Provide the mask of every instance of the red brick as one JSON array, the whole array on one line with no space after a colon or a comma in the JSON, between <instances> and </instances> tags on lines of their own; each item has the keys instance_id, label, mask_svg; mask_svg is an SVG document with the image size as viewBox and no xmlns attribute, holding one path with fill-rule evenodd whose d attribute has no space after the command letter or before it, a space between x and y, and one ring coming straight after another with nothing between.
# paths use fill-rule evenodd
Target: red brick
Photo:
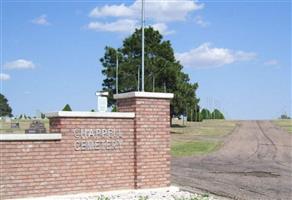
<instances>
[{"instance_id":1,"label":"red brick","mask_svg":"<svg viewBox=\"0 0 292 200\"><path fill-rule=\"evenodd\" d=\"M128 99L121 99L117 101L119 111L128 112L135 112L135 119L100 118L56 117L50 119L50 132L62 133L62 139L59 141L5 141L0 142L1 155L0 170L1 168L0 193L1 199L28 197L74 193L140 188L164 187L170 185L170 150L169 99L134 98ZM74 144L76 140L73 132L74 128L88 128L97 129L102 128L113 128L120 129L123 133L122 137L121 148L118 150L110 150L74 151Z\"/></svg>"}]
</instances>

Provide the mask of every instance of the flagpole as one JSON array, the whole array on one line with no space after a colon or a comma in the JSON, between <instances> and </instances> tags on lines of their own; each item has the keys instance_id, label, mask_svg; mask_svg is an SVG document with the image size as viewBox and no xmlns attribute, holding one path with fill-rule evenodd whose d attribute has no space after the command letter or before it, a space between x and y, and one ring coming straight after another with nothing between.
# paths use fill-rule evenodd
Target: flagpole
<instances>
[{"instance_id":1,"label":"flagpole","mask_svg":"<svg viewBox=\"0 0 292 200\"><path fill-rule=\"evenodd\" d=\"M142 70L141 68L142 74L142 92L144 92L144 20L145 22L144 15L144 0L142 0L142 18L141 16L142 20L141 18L142 22Z\"/></svg>"},{"instance_id":2,"label":"flagpole","mask_svg":"<svg viewBox=\"0 0 292 200\"><path fill-rule=\"evenodd\" d=\"M116 94L118 94L118 71L119 63L118 56L118 52L116 55Z\"/></svg>"}]
</instances>

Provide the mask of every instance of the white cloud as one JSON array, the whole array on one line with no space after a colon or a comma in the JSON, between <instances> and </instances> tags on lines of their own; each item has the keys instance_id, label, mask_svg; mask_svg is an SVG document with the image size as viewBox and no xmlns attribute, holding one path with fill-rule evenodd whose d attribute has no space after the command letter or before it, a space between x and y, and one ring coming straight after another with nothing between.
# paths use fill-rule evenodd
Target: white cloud
<instances>
[{"instance_id":1,"label":"white cloud","mask_svg":"<svg viewBox=\"0 0 292 200\"><path fill-rule=\"evenodd\" d=\"M31 69L35 68L35 64L31 61L23 59L19 59L17 60L5 63L4 66L5 68L10 69Z\"/></svg>"},{"instance_id":2,"label":"white cloud","mask_svg":"<svg viewBox=\"0 0 292 200\"><path fill-rule=\"evenodd\" d=\"M50 24L47 19L47 16L43 14L43 15L40 16L32 20L32 23L39 25L50 25Z\"/></svg>"},{"instance_id":3,"label":"white cloud","mask_svg":"<svg viewBox=\"0 0 292 200\"><path fill-rule=\"evenodd\" d=\"M114 22L105 23L101 22L90 22L87 26L88 29L97 31L101 31L116 32L129 33L133 31L137 26L137 20L123 19L122 20L118 20Z\"/></svg>"},{"instance_id":4,"label":"white cloud","mask_svg":"<svg viewBox=\"0 0 292 200\"><path fill-rule=\"evenodd\" d=\"M177 0L168 1L162 0L158 0L154 1L145 1L145 17L153 20L157 22L175 21L184 20L189 13L196 10L203 9L204 4L191 0L183 0L185 1ZM106 5L102 7L96 7L90 12L89 16L94 17L122 17L140 19L141 7L141 0L136 0L132 5L127 6L123 4L117 5Z\"/></svg>"},{"instance_id":5,"label":"white cloud","mask_svg":"<svg viewBox=\"0 0 292 200\"><path fill-rule=\"evenodd\" d=\"M86 27L89 29L98 31L121 32L125 32L130 33L136 28L140 27L141 11L141 0L135 0L133 4L128 5L124 4L117 4L107 5L96 7L89 13L89 17L97 18L101 18L110 17L118 18L117 21L106 22L96 21L91 21ZM189 13L196 10L203 9L205 4L199 3L195 0L173 0L169 1L163 0L156 0L154 1L145 1L145 17L147 20L147 25L152 24L151 26L163 34L166 35L174 33L174 31L168 29L166 22L177 21L185 20Z\"/></svg>"},{"instance_id":6,"label":"white cloud","mask_svg":"<svg viewBox=\"0 0 292 200\"><path fill-rule=\"evenodd\" d=\"M194 18L196 24L202 27L206 27L210 25L210 23L204 20L202 16L196 16L195 19Z\"/></svg>"},{"instance_id":7,"label":"white cloud","mask_svg":"<svg viewBox=\"0 0 292 200\"><path fill-rule=\"evenodd\" d=\"M126 33L130 33L134 31L135 29L140 27L139 21L130 19L122 19L112 22L91 22L85 27L88 29L98 31L115 32ZM161 34L166 35L172 34L176 31L170 30L169 30L167 25L164 23L156 23L156 24L149 25L153 27L153 29L158 30Z\"/></svg>"},{"instance_id":8,"label":"white cloud","mask_svg":"<svg viewBox=\"0 0 292 200\"><path fill-rule=\"evenodd\" d=\"M176 53L176 57L182 64L183 65L187 67L200 68L219 67L227 64L231 64L235 62L242 61L246 61L254 59L256 56L256 54L251 52L235 51L230 49L222 48L212 47L210 43L204 43L198 47L190 50L191 51L180 53Z\"/></svg>"},{"instance_id":9,"label":"white cloud","mask_svg":"<svg viewBox=\"0 0 292 200\"><path fill-rule=\"evenodd\" d=\"M275 66L279 64L278 60L274 59L270 60L269 60L264 63L264 65L269 66Z\"/></svg>"},{"instance_id":10,"label":"white cloud","mask_svg":"<svg viewBox=\"0 0 292 200\"><path fill-rule=\"evenodd\" d=\"M167 25L164 23L157 23L152 25L150 25L154 28L152 29L158 30L161 34L166 35L172 34L176 32L173 30L169 30Z\"/></svg>"},{"instance_id":11,"label":"white cloud","mask_svg":"<svg viewBox=\"0 0 292 200\"><path fill-rule=\"evenodd\" d=\"M106 5L102 7L101 8L97 7L92 10L89 15L91 17L103 17L107 16L118 17L129 17L134 15L132 14L134 14L132 9L128 7L123 4L119 4L121 5L110 5L112 6Z\"/></svg>"},{"instance_id":12,"label":"white cloud","mask_svg":"<svg viewBox=\"0 0 292 200\"><path fill-rule=\"evenodd\" d=\"M2 81L9 80L10 79L10 75L9 74L1 73L0 74L0 80L4 80Z\"/></svg>"}]
</instances>

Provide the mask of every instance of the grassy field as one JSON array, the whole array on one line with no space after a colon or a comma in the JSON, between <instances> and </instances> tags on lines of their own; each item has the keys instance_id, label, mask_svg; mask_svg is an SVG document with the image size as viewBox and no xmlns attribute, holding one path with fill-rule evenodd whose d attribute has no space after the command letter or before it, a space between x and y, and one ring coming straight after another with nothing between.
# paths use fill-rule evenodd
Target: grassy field
<instances>
[{"instance_id":1,"label":"grassy field","mask_svg":"<svg viewBox=\"0 0 292 200\"><path fill-rule=\"evenodd\" d=\"M274 124L281 127L289 133L292 134L292 119L281 119L273 121Z\"/></svg>"},{"instance_id":2,"label":"grassy field","mask_svg":"<svg viewBox=\"0 0 292 200\"><path fill-rule=\"evenodd\" d=\"M199 155L209 153L215 150L219 147L222 142L223 138L227 135L232 132L232 131L236 126L236 121L216 120L206 120L202 122L190 122L184 123L178 120L173 120L173 126L171 129L171 151L173 156L177 157L186 156Z\"/></svg>"},{"instance_id":3,"label":"grassy field","mask_svg":"<svg viewBox=\"0 0 292 200\"><path fill-rule=\"evenodd\" d=\"M32 121L32 119L20 119L22 120L17 119L15 120L11 120L11 122L8 122L4 120L0 120L0 133L25 133L25 129L28 129L30 124ZM49 127L49 120L47 119L42 119L41 122L43 122L48 133ZM21 128L11 128L11 123L19 123L20 127Z\"/></svg>"},{"instance_id":4,"label":"grassy field","mask_svg":"<svg viewBox=\"0 0 292 200\"><path fill-rule=\"evenodd\" d=\"M187 156L197 155L204 154L210 152L211 152L216 148L218 144L216 142L200 141L189 141L191 142L187 142L177 143L173 145L172 144L171 151L172 155L176 157Z\"/></svg>"},{"instance_id":5,"label":"grassy field","mask_svg":"<svg viewBox=\"0 0 292 200\"><path fill-rule=\"evenodd\" d=\"M186 156L199 155L212 152L220 146L224 137L230 133L234 129L236 125L236 121L216 120L206 120L202 122L183 122L179 120L173 120L173 125L171 129L171 151L173 156L179 156L177 157ZM11 122L7 122L4 120L0 120L0 133L24 133L26 128L27 130L33 119L23 119L21 120L12 120ZM44 123L47 130L49 130L49 119L39 120ZM20 128L18 129L11 128L11 123L20 123ZM286 127L288 125L285 123L282 124Z\"/></svg>"}]
</instances>

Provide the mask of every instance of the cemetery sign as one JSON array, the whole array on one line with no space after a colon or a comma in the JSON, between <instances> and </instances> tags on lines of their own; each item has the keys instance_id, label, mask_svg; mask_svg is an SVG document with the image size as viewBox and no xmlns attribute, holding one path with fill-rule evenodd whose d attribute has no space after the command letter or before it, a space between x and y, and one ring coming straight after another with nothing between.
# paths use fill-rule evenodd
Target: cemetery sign
<instances>
[{"instance_id":1,"label":"cemetery sign","mask_svg":"<svg viewBox=\"0 0 292 200\"><path fill-rule=\"evenodd\" d=\"M74 149L77 151L108 150L116 150L120 148L122 141L122 135L119 129L112 128L114 129L74 129L74 138L75 136Z\"/></svg>"}]
</instances>

